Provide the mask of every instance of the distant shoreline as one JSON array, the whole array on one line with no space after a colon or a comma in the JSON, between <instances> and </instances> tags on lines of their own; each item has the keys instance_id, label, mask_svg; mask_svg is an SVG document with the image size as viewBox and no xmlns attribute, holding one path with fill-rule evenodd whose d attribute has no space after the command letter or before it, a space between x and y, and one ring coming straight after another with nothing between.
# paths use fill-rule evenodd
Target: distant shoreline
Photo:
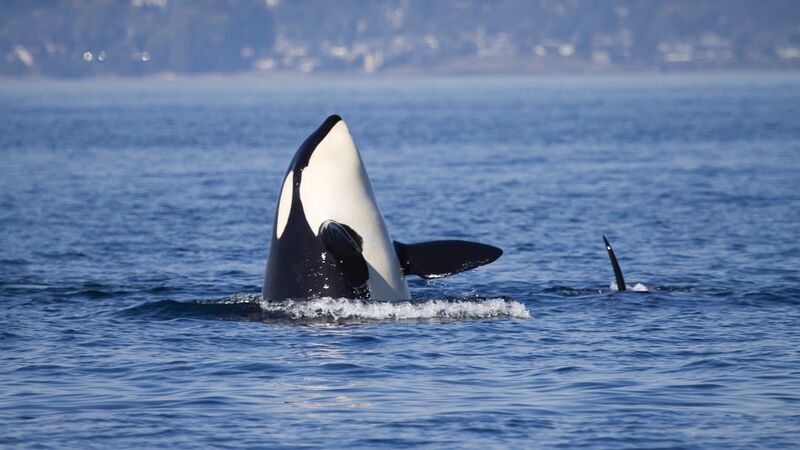
<instances>
[{"instance_id":1,"label":"distant shoreline","mask_svg":"<svg viewBox=\"0 0 800 450\"><path fill-rule=\"evenodd\" d=\"M140 75L98 75L75 77L57 77L41 75L9 76L0 74L0 82L17 81L52 81L65 82L98 81L159 81L163 82L233 80L251 81L356 80L433 79L479 79L483 78L514 79L548 79L556 77L585 78L649 77L694 76L730 76L783 75L800 74L800 68L736 68L664 70L650 69L628 69L618 68L613 70L582 71L487 71L405 70L389 70L373 73L365 73L361 71L323 71L308 73L296 71L272 71L210 72L193 74L168 72Z\"/></svg>"}]
</instances>

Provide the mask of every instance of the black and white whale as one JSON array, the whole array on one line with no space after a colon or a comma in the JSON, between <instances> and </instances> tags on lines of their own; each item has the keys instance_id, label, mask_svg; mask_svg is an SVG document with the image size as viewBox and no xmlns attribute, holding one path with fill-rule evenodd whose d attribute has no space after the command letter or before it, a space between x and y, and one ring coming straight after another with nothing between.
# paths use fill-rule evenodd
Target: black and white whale
<instances>
[{"instance_id":1,"label":"black and white whale","mask_svg":"<svg viewBox=\"0 0 800 450\"><path fill-rule=\"evenodd\" d=\"M327 118L318 129L305 140L292 159L284 179L276 210L262 293L265 299L279 300L329 297L388 300L402 300L411 298L405 276L416 275L425 278L440 278L490 263L502 255L501 249L488 245L458 240L432 241L414 244L405 244L392 241L374 196L371 184L359 153L346 124L338 115Z\"/></svg>"}]
</instances>

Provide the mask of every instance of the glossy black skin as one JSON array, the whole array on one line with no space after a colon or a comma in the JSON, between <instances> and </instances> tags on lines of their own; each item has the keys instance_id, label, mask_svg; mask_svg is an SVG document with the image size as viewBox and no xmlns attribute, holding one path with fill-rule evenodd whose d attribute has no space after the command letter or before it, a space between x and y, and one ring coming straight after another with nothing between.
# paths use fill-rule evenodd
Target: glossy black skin
<instances>
[{"instance_id":1,"label":"glossy black skin","mask_svg":"<svg viewBox=\"0 0 800 450\"><path fill-rule=\"evenodd\" d=\"M619 291L625 291L626 287L622 272L614 253L612 247L604 235L603 240L607 250L614 272L617 286Z\"/></svg>"},{"instance_id":2,"label":"glossy black skin","mask_svg":"<svg viewBox=\"0 0 800 450\"><path fill-rule=\"evenodd\" d=\"M490 245L460 240L438 240L412 244L406 244L395 241L394 246L404 274L409 275L416 275L426 279L439 278L472 269L492 262L499 258L504 252L500 249Z\"/></svg>"},{"instance_id":3,"label":"glossy black skin","mask_svg":"<svg viewBox=\"0 0 800 450\"><path fill-rule=\"evenodd\" d=\"M314 150L341 118L335 114L325 120L320 127L305 140L296 153L286 173L293 172L293 193L290 213L281 238L276 236L277 222L277 209L273 224L273 232L262 292L263 297L270 300L301 299L326 297L341 298L369 298L368 289L349 286L330 254L326 253L326 248L321 240L308 225L300 198L300 188L303 170L308 164Z\"/></svg>"}]
</instances>

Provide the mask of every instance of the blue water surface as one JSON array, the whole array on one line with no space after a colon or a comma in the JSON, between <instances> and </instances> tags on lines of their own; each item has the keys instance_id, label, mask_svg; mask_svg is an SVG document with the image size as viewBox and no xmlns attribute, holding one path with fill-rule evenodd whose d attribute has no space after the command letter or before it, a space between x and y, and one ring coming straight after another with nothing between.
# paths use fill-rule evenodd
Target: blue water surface
<instances>
[{"instance_id":1,"label":"blue water surface","mask_svg":"<svg viewBox=\"0 0 800 450\"><path fill-rule=\"evenodd\" d=\"M797 74L701 74L610 77L300 80L211 79L168 81L1 81L0 92L0 446L11 448L151 448L155 447L280 448L669 448L798 448L800 430L800 78ZM344 116L359 146L390 231L396 240L471 239L503 247L506 255L489 266L441 280L411 282L413 301L399 304L326 299L311 302L264 302L259 296L278 191L289 160L300 143L332 112ZM642 283L649 292L617 292L601 235L609 236L630 285Z\"/></svg>"}]
</instances>

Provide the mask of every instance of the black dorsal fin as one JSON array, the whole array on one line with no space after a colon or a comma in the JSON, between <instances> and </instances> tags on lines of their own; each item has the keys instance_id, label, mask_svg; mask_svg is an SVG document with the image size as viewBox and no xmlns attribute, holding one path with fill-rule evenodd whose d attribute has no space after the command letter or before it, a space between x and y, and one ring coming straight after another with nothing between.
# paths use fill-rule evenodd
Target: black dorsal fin
<instances>
[{"instance_id":1,"label":"black dorsal fin","mask_svg":"<svg viewBox=\"0 0 800 450\"><path fill-rule=\"evenodd\" d=\"M625 291L626 287L622 272L618 263L617 259L611 246L609 242L605 236L603 236L604 243L609 256L611 262L616 280L618 291Z\"/></svg>"}]
</instances>

